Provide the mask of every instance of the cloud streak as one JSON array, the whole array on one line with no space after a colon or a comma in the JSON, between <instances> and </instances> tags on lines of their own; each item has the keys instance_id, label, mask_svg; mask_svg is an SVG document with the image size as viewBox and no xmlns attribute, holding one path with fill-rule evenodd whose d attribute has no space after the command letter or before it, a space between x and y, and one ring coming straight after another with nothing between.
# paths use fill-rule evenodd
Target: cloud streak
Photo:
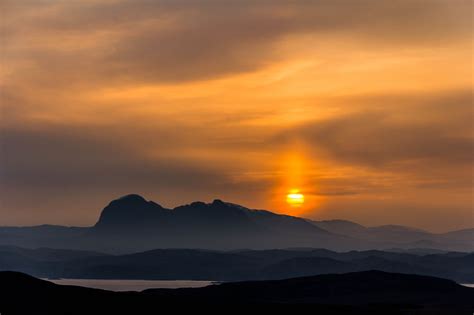
<instances>
[{"instance_id":1,"label":"cloud streak","mask_svg":"<svg viewBox=\"0 0 474 315\"><path fill-rule=\"evenodd\" d=\"M376 168L395 167L412 162L423 164L451 166L471 165L474 146L473 137L471 132L473 112L472 105L472 95L469 91L455 92L450 95L432 95L428 97L413 96L415 101L401 97L399 99L388 96L383 102L398 103L395 108L388 110L382 110L383 104L378 109L366 110L324 121L316 121L296 129L296 135L291 136L305 139L315 150L329 154L331 158Z\"/></svg>"},{"instance_id":2,"label":"cloud streak","mask_svg":"<svg viewBox=\"0 0 474 315\"><path fill-rule=\"evenodd\" d=\"M451 4L441 1L435 1L427 5L425 1L410 0L392 3L379 1L245 1L116 1L101 2L89 1L82 4L67 1L45 2L6 3L7 19L4 23L5 53L12 58L27 64L23 76L35 80L42 76L42 84L60 75L68 77L68 84L79 80L83 84L100 81L110 84L149 82L171 82L206 79L255 70L267 66L269 62L283 58L278 52L281 42L291 36L303 34L322 40L330 36L356 41L360 44L399 47L403 45L425 45L461 40L470 33L470 1L455 1ZM59 38L61 42L51 42Z\"/></svg>"}]
</instances>

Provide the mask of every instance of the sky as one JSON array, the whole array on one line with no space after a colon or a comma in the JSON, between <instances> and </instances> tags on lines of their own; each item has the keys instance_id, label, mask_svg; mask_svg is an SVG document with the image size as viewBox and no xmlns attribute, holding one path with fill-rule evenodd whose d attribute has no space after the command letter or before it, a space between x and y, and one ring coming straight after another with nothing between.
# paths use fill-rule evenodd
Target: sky
<instances>
[{"instance_id":1,"label":"sky","mask_svg":"<svg viewBox=\"0 0 474 315\"><path fill-rule=\"evenodd\" d=\"M209 202L217 198L249 207L317 219L347 219L366 225L401 224L440 232L474 226L473 187L473 110L472 103L473 67L472 1L459 0L419 1L313 0L280 1L130 0L81 1L37 0L1 0L0 87L0 225L30 225L37 224L92 225L107 202L129 193L137 193L170 208L197 200ZM297 206L286 203L288 192L303 194L305 203Z\"/></svg>"}]
</instances>

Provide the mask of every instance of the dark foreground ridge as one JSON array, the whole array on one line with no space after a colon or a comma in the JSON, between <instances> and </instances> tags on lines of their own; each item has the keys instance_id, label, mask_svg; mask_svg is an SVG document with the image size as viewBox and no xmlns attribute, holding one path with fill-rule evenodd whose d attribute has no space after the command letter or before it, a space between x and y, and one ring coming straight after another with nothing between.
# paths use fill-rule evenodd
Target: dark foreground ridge
<instances>
[{"instance_id":1,"label":"dark foreground ridge","mask_svg":"<svg viewBox=\"0 0 474 315\"><path fill-rule=\"evenodd\" d=\"M377 271L367 271L354 273L325 275L281 280L227 283L203 288L171 289L152 289L141 292L115 292L79 287L58 285L17 272L0 272L0 312L7 315L12 314L93 314L97 313L118 314L154 314L168 306L174 309L194 307L194 311L200 307L224 305L249 306L255 307L264 305L268 309L278 306L279 308L291 306L294 311L295 305L310 304L313 311L320 311L325 314L472 314L474 307L474 289L461 286L450 280L424 276L389 273ZM223 308L205 308L210 311Z\"/></svg>"}]
</instances>

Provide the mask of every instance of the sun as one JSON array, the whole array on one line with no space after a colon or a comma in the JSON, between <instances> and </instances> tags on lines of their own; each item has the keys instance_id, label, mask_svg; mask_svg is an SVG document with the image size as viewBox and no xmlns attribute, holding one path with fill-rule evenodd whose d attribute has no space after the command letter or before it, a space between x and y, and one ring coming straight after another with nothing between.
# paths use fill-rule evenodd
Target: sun
<instances>
[{"instance_id":1,"label":"sun","mask_svg":"<svg viewBox=\"0 0 474 315\"><path fill-rule=\"evenodd\" d=\"M294 207L298 207L303 205L305 200L304 199L304 195L297 189L293 189L287 194L286 199L287 203L291 206Z\"/></svg>"}]
</instances>

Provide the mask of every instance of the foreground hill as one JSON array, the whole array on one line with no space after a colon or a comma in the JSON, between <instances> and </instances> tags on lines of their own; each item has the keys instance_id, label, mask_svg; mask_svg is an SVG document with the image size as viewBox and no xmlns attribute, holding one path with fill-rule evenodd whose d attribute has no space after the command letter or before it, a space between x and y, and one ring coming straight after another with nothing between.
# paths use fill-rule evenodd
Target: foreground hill
<instances>
[{"instance_id":1,"label":"foreground hill","mask_svg":"<svg viewBox=\"0 0 474 315\"><path fill-rule=\"evenodd\" d=\"M449 280L415 275L398 274L373 271L356 273L338 274L272 281L229 283L193 289L152 289L141 292L115 292L71 286L61 286L20 273L10 272L0 272L0 313L8 314L154 314L167 307L171 307L175 310L193 307L194 312L200 307L216 305L252 306L265 305L267 311L276 307L280 309L292 305L291 310L295 311L297 305L310 304L313 311L330 314L471 314L474 309L474 289L461 286ZM218 310L213 308L206 308L207 311Z\"/></svg>"},{"instance_id":2,"label":"foreground hill","mask_svg":"<svg viewBox=\"0 0 474 315\"><path fill-rule=\"evenodd\" d=\"M140 279L233 281L281 279L287 278L332 273L339 273L369 270L428 275L451 279L463 283L474 283L474 254L457 252L421 255L373 250L365 251L336 252L324 249L300 249L219 251L188 249L160 249L125 255L109 255L93 252L40 249L33 250L0 246L0 271L18 271L45 278Z\"/></svg>"},{"instance_id":3,"label":"foreground hill","mask_svg":"<svg viewBox=\"0 0 474 315\"><path fill-rule=\"evenodd\" d=\"M276 214L268 211L250 209L234 204L216 200L211 203L196 202L171 209L167 209L152 201L148 201L138 195L128 195L111 202L103 210L96 224L91 227L69 227L45 225L30 227L0 227L0 245L11 245L30 248L46 247L76 249L114 253L129 253L160 248L202 248L218 250L287 248L296 247L327 248L333 250L357 250L399 248L399 249L424 248L453 251L474 251L474 230L455 231L444 234L433 234L428 232L400 226L385 226L368 228L349 221L314 221L292 216Z\"/></svg>"}]
</instances>

